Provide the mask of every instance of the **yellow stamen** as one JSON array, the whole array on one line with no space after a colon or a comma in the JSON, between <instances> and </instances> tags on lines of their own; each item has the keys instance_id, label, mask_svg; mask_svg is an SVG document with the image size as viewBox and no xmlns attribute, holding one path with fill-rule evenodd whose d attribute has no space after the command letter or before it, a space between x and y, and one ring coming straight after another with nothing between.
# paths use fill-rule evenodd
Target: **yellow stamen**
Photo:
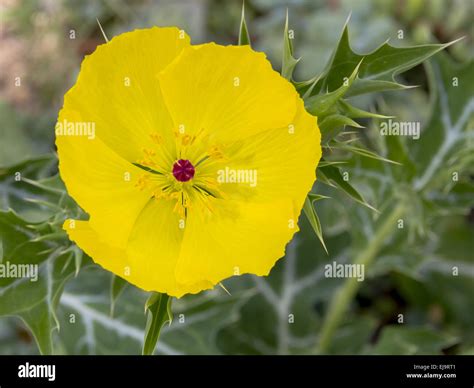
<instances>
[{"instance_id":1,"label":"yellow stamen","mask_svg":"<svg viewBox=\"0 0 474 388\"><path fill-rule=\"evenodd\" d=\"M152 133L151 132L150 137L154 143L161 145L163 143L163 139L162 138L159 134L155 133Z\"/></svg>"},{"instance_id":2,"label":"yellow stamen","mask_svg":"<svg viewBox=\"0 0 474 388\"><path fill-rule=\"evenodd\" d=\"M210 158L216 160L226 160L226 155L225 157L223 150L222 152L222 148L216 145L214 145L210 147L207 153Z\"/></svg>"},{"instance_id":3,"label":"yellow stamen","mask_svg":"<svg viewBox=\"0 0 474 388\"><path fill-rule=\"evenodd\" d=\"M142 191L148 186L150 182L150 178L149 175L142 174L139 178L138 178L136 183L135 186L136 187L140 190Z\"/></svg>"},{"instance_id":4,"label":"yellow stamen","mask_svg":"<svg viewBox=\"0 0 474 388\"><path fill-rule=\"evenodd\" d=\"M145 155L149 157L152 157L156 155L156 152L154 150L143 148L143 150L142 150Z\"/></svg>"}]
</instances>

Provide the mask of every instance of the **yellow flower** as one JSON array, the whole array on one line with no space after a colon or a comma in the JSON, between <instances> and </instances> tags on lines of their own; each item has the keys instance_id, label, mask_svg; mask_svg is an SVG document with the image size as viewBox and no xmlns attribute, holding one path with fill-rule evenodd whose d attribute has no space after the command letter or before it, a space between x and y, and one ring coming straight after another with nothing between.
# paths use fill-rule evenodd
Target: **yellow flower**
<instances>
[{"instance_id":1,"label":"yellow flower","mask_svg":"<svg viewBox=\"0 0 474 388\"><path fill-rule=\"evenodd\" d=\"M100 46L84 60L76 84L66 95L56 129L60 173L70 194L90 216L89 221L67 220L64 227L70 238L100 265L145 290L162 292L176 297L210 288L229 277L246 273L267 275L277 260L283 256L287 244L298 229L297 222L305 198L315 179L315 170L321 155L320 134L315 118L306 112L302 101L292 85L272 69L264 54L255 52L249 46L190 45L189 37L176 28L152 28L123 34Z\"/></svg>"}]
</instances>

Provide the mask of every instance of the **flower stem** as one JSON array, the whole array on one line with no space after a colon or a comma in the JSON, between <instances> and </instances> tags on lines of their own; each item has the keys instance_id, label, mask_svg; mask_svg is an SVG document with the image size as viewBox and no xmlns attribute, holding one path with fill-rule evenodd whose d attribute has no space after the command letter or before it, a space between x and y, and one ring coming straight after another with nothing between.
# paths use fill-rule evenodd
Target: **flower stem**
<instances>
[{"instance_id":1,"label":"flower stem","mask_svg":"<svg viewBox=\"0 0 474 388\"><path fill-rule=\"evenodd\" d=\"M360 285L356 278L347 278L336 292L331 301L323 324L317 349L317 353L321 354L327 352L332 340L335 331L339 325L349 305L355 296ZM376 226L376 231L373 237L359 253L354 260L354 264L361 264L365 267L371 264L380 249L397 221L404 213L406 208L404 202L400 201L392 210L388 215L381 220L380 224Z\"/></svg>"}]
</instances>

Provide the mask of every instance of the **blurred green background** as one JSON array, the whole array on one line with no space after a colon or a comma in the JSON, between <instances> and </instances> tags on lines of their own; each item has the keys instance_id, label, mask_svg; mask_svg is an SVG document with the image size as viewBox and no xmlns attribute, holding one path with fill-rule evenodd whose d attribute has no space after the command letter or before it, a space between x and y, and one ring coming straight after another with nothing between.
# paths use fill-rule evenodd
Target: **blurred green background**
<instances>
[{"instance_id":1,"label":"blurred green background","mask_svg":"<svg viewBox=\"0 0 474 388\"><path fill-rule=\"evenodd\" d=\"M53 127L64 94L74 83L82 59L104 41L95 18L100 20L108 37L136 28L175 25L187 30L194 43L213 41L222 44L236 44L242 4L237 0L138 0L132 1L110 0L91 1L69 0L2 0L0 40L0 167L13 165L26 159L54 151ZM337 354L357 354L474 353L474 212L464 202L447 209L441 218L435 208L422 215L425 234L407 234L391 240L379 255L351 306L328 351ZM158 353L234 353L254 354L312 353L328 303L340 281L323 277L322 265L333 260L350 260L357 248L357 233L370 233L370 213L336 193L318 207L330 255L325 254L304 218L301 222L302 231L290 246L286 258L279 262L267 280L246 276L224 282L232 297L217 290L175 302L175 323L165 330ZM287 7L294 36L295 55L303 57L295 76L297 80L307 79L321 72L337 43L344 23L351 12L350 35L354 51L369 52L388 39L395 46L451 41L462 36L466 38L448 49L453 61L465 63L474 57L474 8L472 0L353 0L296 0L290 1L246 0L247 22L254 48L267 53L275 68L280 66L284 20ZM143 312L144 292L128 287L118 301L113 319L109 313L110 275L96 266L85 269L67 285L59 307L58 317L62 325L55 342L60 353L139 353L145 324ZM406 83L421 86L415 89L359 98L356 105L367 109L376 105L384 114L397 116L401 120L428 122L432 98L424 65L419 65L402 76ZM0 318L0 353L38 353L34 341L19 319ZM363 184L370 168L353 156L350 162L354 169L359 168L360 190L371 193ZM460 277L451 276L452 264L462 268ZM378 142L376 130L365 139L369 144ZM388 188L395 184L397 174L387 174ZM462 174L472 182L472 166ZM69 321L71 312L79 316L73 326ZM404 324L396 323L402 313Z\"/></svg>"}]
</instances>

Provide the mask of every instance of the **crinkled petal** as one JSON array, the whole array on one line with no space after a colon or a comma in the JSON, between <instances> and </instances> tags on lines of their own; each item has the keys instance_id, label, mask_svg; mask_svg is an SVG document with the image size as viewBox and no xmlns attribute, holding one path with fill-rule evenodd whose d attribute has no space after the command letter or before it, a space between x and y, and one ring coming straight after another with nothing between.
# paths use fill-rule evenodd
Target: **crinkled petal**
<instances>
[{"instance_id":1,"label":"crinkled petal","mask_svg":"<svg viewBox=\"0 0 474 388\"><path fill-rule=\"evenodd\" d=\"M80 114L84 121L95 123L96 135L120 155L130 161L135 162L143 157L143 149L152 146L152 134L159 136L165 146L159 149L157 158L161 158L163 164L171 162L169 150L174 145L174 135L171 121L163 101L157 74L179 55L183 49L189 45L189 37L176 28L155 28L138 30L119 35L106 44L98 46L94 53L86 57L82 64L76 84L66 95L60 120L70 120L70 115Z\"/></svg>"},{"instance_id":2,"label":"crinkled petal","mask_svg":"<svg viewBox=\"0 0 474 388\"><path fill-rule=\"evenodd\" d=\"M268 203L250 203L234 201L219 201L214 204L214 212L210 214L199 212L191 212L187 219L185 235L182 245L176 269L176 278L179 283L192 284L203 280L207 280L215 284L230 276L251 273L258 275L267 275L277 260L284 256L286 245L298 229L296 221L297 212L291 200L281 200Z\"/></svg>"},{"instance_id":3,"label":"crinkled petal","mask_svg":"<svg viewBox=\"0 0 474 388\"><path fill-rule=\"evenodd\" d=\"M56 141L58 150L60 175L66 186L69 193L76 201L90 216L90 225L108 244L121 248L125 247L131 230L138 215L150 198L151 194L148 190L139 190L136 186L137 181L145 172L119 156L102 142L99 138L89 139L85 137L57 136Z\"/></svg>"},{"instance_id":4,"label":"crinkled petal","mask_svg":"<svg viewBox=\"0 0 474 388\"><path fill-rule=\"evenodd\" d=\"M117 275L123 278L127 278L127 263L125 251L121 249L112 246L103 241L94 229L92 229L88 221L66 220L64 224L64 228L68 234L69 238L73 241L98 264Z\"/></svg>"},{"instance_id":5,"label":"crinkled petal","mask_svg":"<svg viewBox=\"0 0 474 388\"><path fill-rule=\"evenodd\" d=\"M179 58L158 75L166 104L176 127L181 127L191 135L203 131L219 142L235 141L271 128L278 128L290 122L296 111L295 98L296 92L293 86L273 70L265 55L254 51L248 46L220 46L213 43L196 46L191 46L185 49Z\"/></svg>"},{"instance_id":6,"label":"crinkled petal","mask_svg":"<svg viewBox=\"0 0 474 388\"><path fill-rule=\"evenodd\" d=\"M130 278L133 283L146 290L152 290L166 293L170 295L179 297L187 293L194 293L214 287L212 283L205 279L201 279L185 284L178 283L175 275L175 271L184 233L182 221L177 213L173 211L176 202L168 200L151 200L143 210L135 223L127 248L127 255L130 265L131 274Z\"/></svg>"},{"instance_id":7,"label":"crinkled petal","mask_svg":"<svg viewBox=\"0 0 474 388\"><path fill-rule=\"evenodd\" d=\"M219 188L230 198L256 202L267 202L284 198L292 198L295 202L297 207L302 207L307 193L309 192L316 178L316 167L321 157L320 133L316 118L305 111L303 102L298 96L296 100L297 112L294 118L284 127L261 132L244 140L236 142L224 149L226 159L210 168L203 166L201 173L208 177L217 177L221 182ZM248 179L237 183L229 180L229 171L241 172L248 175Z\"/></svg>"}]
</instances>

